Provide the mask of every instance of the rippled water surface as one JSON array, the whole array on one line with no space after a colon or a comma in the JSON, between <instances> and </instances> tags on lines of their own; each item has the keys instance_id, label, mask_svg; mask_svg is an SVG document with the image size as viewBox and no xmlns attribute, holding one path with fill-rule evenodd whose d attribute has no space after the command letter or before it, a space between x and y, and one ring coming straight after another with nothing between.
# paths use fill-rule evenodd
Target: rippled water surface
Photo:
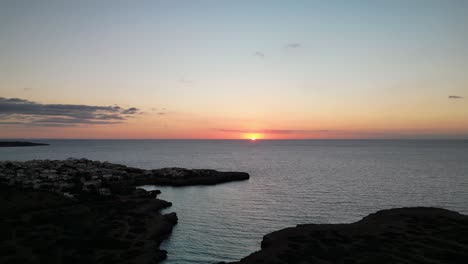
<instances>
[{"instance_id":1,"label":"rippled water surface","mask_svg":"<svg viewBox=\"0 0 468 264\"><path fill-rule=\"evenodd\" d=\"M72 157L102 160L143 168L153 168L177 166L191 168L209 168L223 170L245 171L251 174L251 180L206 187L187 187L179 188L146 186L147 189L161 189L161 197L174 203L168 211L177 211L179 222L171 236L162 246L169 251L169 259L164 263L212 263L237 260L258 249L263 235L275 230L303 223L331 223L356 221L369 213L386 208L406 206L439 206L468 214L468 141L432 141L428 140L410 141L345 141L336 140L272 141L219 141L165 140L38 140L52 144L46 147L0 148L0 160L61 159Z\"/></svg>"}]
</instances>

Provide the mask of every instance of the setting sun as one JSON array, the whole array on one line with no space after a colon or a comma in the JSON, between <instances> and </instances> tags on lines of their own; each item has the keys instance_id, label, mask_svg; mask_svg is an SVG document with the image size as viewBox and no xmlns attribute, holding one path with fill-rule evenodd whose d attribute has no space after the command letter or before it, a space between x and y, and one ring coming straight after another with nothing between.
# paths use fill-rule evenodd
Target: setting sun
<instances>
[{"instance_id":1,"label":"setting sun","mask_svg":"<svg viewBox=\"0 0 468 264\"><path fill-rule=\"evenodd\" d=\"M262 139L263 137L263 135L258 133L248 133L243 135L243 138L247 139L251 141L255 141L259 139Z\"/></svg>"}]
</instances>

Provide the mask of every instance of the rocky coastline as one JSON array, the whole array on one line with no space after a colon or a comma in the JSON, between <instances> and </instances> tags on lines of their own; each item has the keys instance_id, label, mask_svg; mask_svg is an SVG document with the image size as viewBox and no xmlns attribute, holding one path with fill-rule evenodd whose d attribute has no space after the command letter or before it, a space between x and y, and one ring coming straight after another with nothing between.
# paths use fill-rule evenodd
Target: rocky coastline
<instances>
[{"instance_id":1,"label":"rocky coastline","mask_svg":"<svg viewBox=\"0 0 468 264\"><path fill-rule=\"evenodd\" d=\"M249 174L244 172L222 172L214 170L202 169L167 168L147 170L116 164L85 159L70 159L64 160L34 160L22 162L14 161L0 161L0 183L10 186L20 187L26 189L40 190L56 192L66 197L83 199L87 196L94 194L104 197L108 197L131 190L136 186L147 185L181 186L198 185L210 185L249 179Z\"/></svg>"},{"instance_id":2,"label":"rocky coastline","mask_svg":"<svg viewBox=\"0 0 468 264\"><path fill-rule=\"evenodd\" d=\"M249 179L248 173L220 172L212 170L190 170L179 168L169 168L154 170L143 170L122 165L83 159L69 159L67 160L35 160L23 162L0 161L0 257L0 263L156 263L166 258L166 252L159 249L161 242L168 237L177 221L177 213L161 214L160 210L171 206L171 203L157 198L159 191L147 191L135 187L144 184L159 184L179 186L212 184Z\"/></svg>"},{"instance_id":3,"label":"rocky coastline","mask_svg":"<svg viewBox=\"0 0 468 264\"><path fill-rule=\"evenodd\" d=\"M0 147L23 147L40 146L47 146L50 144L40 143L27 142L17 141L0 141Z\"/></svg>"},{"instance_id":4,"label":"rocky coastline","mask_svg":"<svg viewBox=\"0 0 468 264\"><path fill-rule=\"evenodd\" d=\"M0 263L157 263L165 259L167 252L159 249L160 244L169 236L178 219L176 213L161 214L161 210L171 206L170 202L158 199L159 191L147 191L135 187L147 184L180 186L195 185L207 185L249 179L249 174L240 172L221 172L213 170L191 170L180 168L169 168L146 170L115 164L84 159L36 160L22 162L0 161ZM277 264L328 263L465 263L468 258L468 216L440 208L415 207L383 210L370 215L357 222L348 224L309 224L288 228L268 234L263 239L260 250L232 264L273 263Z\"/></svg>"},{"instance_id":5,"label":"rocky coastline","mask_svg":"<svg viewBox=\"0 0 468 264\"><path fill-rule=\"evenodd\" d=\"M349 224L309 224L288 228L268 234L263 239L260 250L232 264L243 264L264 263L289 264L318 263L322 264L341 263L458 263L466 263L468 256L468 216L444 209L424 207L415 207L411 208L399 208L379 211L369 215L357 222Z\"/></svg>"}]
</instances>

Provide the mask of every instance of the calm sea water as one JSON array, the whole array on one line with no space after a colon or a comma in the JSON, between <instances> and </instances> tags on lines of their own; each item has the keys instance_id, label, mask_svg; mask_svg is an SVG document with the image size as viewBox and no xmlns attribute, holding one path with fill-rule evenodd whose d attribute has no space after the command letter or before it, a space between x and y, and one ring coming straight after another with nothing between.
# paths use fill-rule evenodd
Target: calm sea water
<instances>
[{"instance_id":1,"label":"calm sea water","mask_svg":"<svg viewBox=\"0 0 468 264\"><path fill-rule=\"evenodd\" d=\"M251 176L251 180L206 187L187 187L179 188L146 186L147 189L161 189L163 198L174 203L168 211L177 211L179 222L171 236L162 246L170 252L166 263L208 263L237 260L259 249L262 236L275 230L303 223L335 223L356 221L368 214L381 209L405 206L434 206L447 208L468 214L468 141L450 140L389 141L371 140L346 140L262 141L252 142L244 141L137 140L37 140L52 144L46 147L0 148L0 160L61 159L71 157L103 160L147 169L174 166L190 168L208 168L222 170L247 171Z\"/></svg>"}]
</instances>

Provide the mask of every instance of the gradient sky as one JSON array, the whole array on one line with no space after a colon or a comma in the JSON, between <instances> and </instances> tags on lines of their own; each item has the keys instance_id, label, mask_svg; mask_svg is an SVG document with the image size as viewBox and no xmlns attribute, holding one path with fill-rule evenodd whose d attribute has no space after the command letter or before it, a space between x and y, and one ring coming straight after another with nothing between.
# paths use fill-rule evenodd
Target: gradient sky
<instances>
[{"instance_id":1,"label":"gradient sky","mask_svg":"<svg viewBox=\"0 0 468 264\"><path fill-rule=\"evenodd\" d=\"M263 138L468 138L468 1L397 1L252 1L177 1L85 1L44 1L0 0L0 138L248 138L253 136Z\"/></svg>"}]
</instances>

